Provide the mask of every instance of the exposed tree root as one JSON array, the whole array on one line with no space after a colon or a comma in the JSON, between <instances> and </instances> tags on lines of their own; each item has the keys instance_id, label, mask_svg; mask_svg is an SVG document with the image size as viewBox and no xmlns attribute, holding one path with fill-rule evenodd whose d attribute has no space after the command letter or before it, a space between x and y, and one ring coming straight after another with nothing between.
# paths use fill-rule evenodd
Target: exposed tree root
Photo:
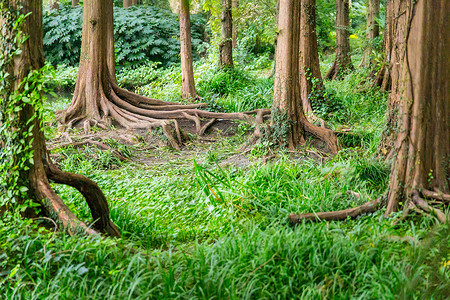
<instances>
[{"instance_id":1,"label":"exposed tree root","mask_svg":"<svg viewBox=\"0 0 450 300\"><path fill-rule=\"evenodd\" d=\"M356 217L365 213L370 213L375 212L378 208L380 200L378 199L354 208L344 210L328 212L311 213L301 214L289 214L289 220L291 225L295 225L299 223L303 220L318 221L326 220L327 221L331 221L333 220L338 221L347 219L348 217L352 218L356 218Z\"/></svg>"},{"instance_id":2,"label":"exposed tree root","mask_svg":"<svg viewBox=\"0 0 450 300\"><path fill-rule=\"evenodd\" d=\"M57 183L68 185L77 189L83 196L86 200L91 212L94 222L93 227L100 232L103 232L114 237L120 237L119 231L115 225L112 222L109 216L109 209L106 198L101 190L95 182L84 176L63 171L52 164L49 164L46 171L49 179ZM66 212L67 216L64 216L66 223L72 223L76 220L78 220L71 212L67 212L67 206L63 203L55 211L59 212L61 210ZM87 233L93 233L91 228L85 228ZM76 225L81 225L83 228L83 221ZM55 199L50 202L55 204Z\"/></svg>"},{"instance_id":3,"label":"exposed tree root","mask_svg":"<svg viewBox=\"0 0 450 300\"><path fill-rule=\"evenodd\" d=\"M327 221L339 221L347 219L349 217L354 218L365 213L371 213L376 211L380 203L379 199L372 201L364 204L355 208L337 211L299 214L290 214L288 218L291 225L295 225L299 223L303 220L318 221L326 220ZM412 195L412 198L406 207L401 218L395 221L394 225L405 219L408 214L413 210L419 214L426 215L432 215L436 217L440 223L446 223L446 216L444 212L437 208L433 207L419 195L419 191L415 190ZM448 201L449 195L439 193L426 190L422 190L422 195L430 198ZM350 194L358 198L359 198L359 194L349 190Z\"/></svg>"},{"instance_id":4,"label":"exposed tree root","mask_svg":"<svg viewBox=\"0 0 450 300\"><path fill-rule=\"evenodd\" d=\"M205 107L205 103L184 105L145 97L127 91L117 86L113 81L108 84L99 84L99 98L91 108L87 92L80 92L77 87L71 106L65 111L59 113L58 120L69 128L82 124L85 134L89 134L91 126L106 128L114 124L127 129L145 129L150 130L156 127L161 127L164 134L173 148L180 150L183 135L177 122L182 119L192 121L195 125L197 134L202 135L215 122L221 120L242 120L258 127L263 121L265 116L270 115L270 109L260 109L248 112L230 113L218 113L198 109ZM202 119L206 119L206 123L202 124ZM76 86L82 86L83 81Z\"/></svg>"}]
</instances>

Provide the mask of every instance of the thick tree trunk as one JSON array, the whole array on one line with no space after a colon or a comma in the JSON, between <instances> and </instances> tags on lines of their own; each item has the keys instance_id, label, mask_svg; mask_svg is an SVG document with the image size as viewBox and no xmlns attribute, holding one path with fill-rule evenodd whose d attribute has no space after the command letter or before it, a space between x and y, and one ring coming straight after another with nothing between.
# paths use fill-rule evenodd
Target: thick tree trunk
<instances>
[{"instance_id":1,"label":"thick tree trunk","mask_svg":"<svg viewBox=\"0 0 450 300\"><path fill-rule=\"evenodd\" d=\"M350 55L350 43L349 38L350 34L349 11L349 0L336 0L336 53L335 60L333 65L324 78L332 80L337 78L344 74L353 68Z\"/></svg>"},{"instance_id":2,"label":"thick tree trunk","mask_svg":"<svg viewBox=\"0 0 450 300\"><path fill-rule=\"evenodd\" d=\"M232 29L233 35L232 45L233 49L235 49L237 45L238 31L236 22L235 22ZM234 15L238 15L239 7L239 0L232 0L232 4ZM236 20L239 19L235 16L233 16L233 20Z\"/></svg>"},{"instance_id":3,"label":"thick tree trunk","mask_svg":"<svg viewBox=\"0 0 450 300\"><path fill-rule=\"evenodd\" d=\"M373 40L379 36L379 26L377 20L379 13L381 0L369 0L367 8L367 16L366 35L366 39L367 45L363 55L363 57L359 67L368 67L370 63L370 57L372 53L373 49Z\"/></svg>"},{"instance_id":4,"label":"thick tree trunk","mask_svg":"<svg viewBox=\"0 0 450 300\"><path fill-rule=\"evenodd\" d=\"M300 35L300 78L301 96L303 109L306 115L310 115L313 113L310 101L310 95L313 89L313 88L317 91L321 89L323 85L320 69L316 28L316 18L315 14L316 4L316 0L301 0Z\"/></svg>"},{"instance_id":5,"label":"thick tree trunk","mask_svg":"<svg viewBox=\"0 0 450 300\"><path fill-rule=\"evenodd\" d=\"M233 61L232 50L233 52L232 39L233 32L232 17L231 0L221 0L222 9L221 22L221 29L222 41L220 45L220 59L219 66L224 67L233 67Z\"/></svg>"},{"instance_id":6,"label":"thick tree trunk","mask_svg":"<svg viewBox=\"0 0 450 300\"><path fill-rule=\"evenodd\" d=\"M323 140L326 144L331 152L337 153L338 149L337 139L332 131L322 128L317 127L308 122L304 114L300 93L299 74L299 61L300 19L300 1L294 0L281 0L279 10L278 33L278 42L276 52L276 67L274 89L274 97L272 111L272 122L275 128L289 127L286 138L289 148L292 149L304 143L304 133L307 132Z\"/></svg>"},{"instance_id":7,"label":"thick tree trunk","mask_svg":"<svg viewBox=\"0 0 450 300\"><path fill-rule=\"evenodd\" d=\"M182 97L185 99L193 99L197 98L195 87L193 67L192 49L191 42L190 12L189 0L180 0L180 13L179 17L180 25L180 32L181 54L181 61L182 83Z\"/></svg>"},{"instance_id":8,"label":"thick tree trunk","mask_svg":"<svg viewBox=\"0 0 450 300\"><path fill-rule=\"evenodd\" d=\"M449 185L450 163L450 83L450 37L445 29L450 28L450 20L448 16L450 9L450 2L446 0L407 0L405 13L407 22L405 37L406 45L404 49L405 55L400 56L404 59L394 62L401 65L401 80L396 83L400 92L398 119L398 128L394 146L396 156L393 162L386 215L398 209L400 203L407 203L411 201L423 209L428 206L416 195L423 190L437 191L447 195L450 191ZM393 7L397 12L400 7ZM439 213L435 211L439 218Z\"/></svg>"},{"instance_id":9,"label":"thick tree trunk","mask_svg":"<svg viewBox=\"0 0 450 300\"><path fill-rule=\"evenodd\" d=\"M92 235L98 231L106 233L112 236L120 236L119 231L111 221L109 215L109 209L104 195L95 183L84 176L66 173L61 171L51 162L46 149L44 133L41 127L41 120L34 117L36 113L33 106L29 104L22 104L24 109L19 112L20 131L25 132L32 132L31 136L26 137L28 143L32 145L33 153L33 165L27 170L21 169L21 178L26 178L29 185L29 196L40 204L44 212L49 216L54 216L67 228L76 232L80 230ZM20 82L24 80L30 71L40 69L44 65L42 27L42 0L32 1L17 0L9 2L16 8L22 6L21 13L26 14L30 13L22 27L23 34L29 37L22 46L22 51L14 61L11 67L15 81L14 89L18 91ZM92 229L78 219L63 202L50 185L49 179L76 187L85 197L91 210L95 222Z\"/></svg>"},{"instance_id":10,"label":"thick tree trunk","mask_svg":"<svg viewBox=\"0 0 450 300\"><path fill-rule=\"evenodd\" d=\"M131 6L132 6L132 0L123 0L123 8L127 8Z\"/></svg>"},{"instance_id":11,"label":"thick tree trunk","mask_svg":"<svg viewBox=\"0 0 450 300\"><path fill-rule=\"evenodd\" d=\"M74 7L78 6L79 2L79 0L72 0L72 6Z\"/></svg>"}]
</instances>

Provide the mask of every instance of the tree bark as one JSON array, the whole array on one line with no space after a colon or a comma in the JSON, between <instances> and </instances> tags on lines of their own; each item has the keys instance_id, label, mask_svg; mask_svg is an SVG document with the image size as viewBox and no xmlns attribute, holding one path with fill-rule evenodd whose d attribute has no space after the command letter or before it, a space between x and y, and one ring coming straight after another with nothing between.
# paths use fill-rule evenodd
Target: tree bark
<instances>
[{"instance_id":1,"label":"tree bark","mask_svg":"<svg viewBox=\"0 0 450 300\"><path fill-rule=\"evenodd\" d=\"M130 5L136 6L134 5L138 5L138 0L132 0L132 4Z\"/></svg>"},{"instance_id":2,"label":"tree bark","mask_svg":"<svg viewBox=\"0 0 450 300\"><path fill-rule=\"evenodd\" d=\"M222 9L221 22L221 29L222 41L220 45L220 58L219 67L233 67L233 58L232 54L233 46L232 47L233 32L232 17L231 0L221 0Z\"/></svg>"},{"instance_id":3,"label":"tree bark","mask_svg":"<svg viewBox=\"0 0 450 300\"><path fill-rule=\"evenodd\" d=\"M313 88L317 91L323 87L323 83L320 69L316 28L316 0L301 0L300 35L300 78L301 96L303 108L306 115L310 115L313 113L310 101L310 95L313 89Z\"/></svg>"},{"instance_id":4,"label":"tree bark","mask_svg":"<svg viewBox=\"0 0 450 300\"><path fill-rule=\"evenodd\" d=\"M72 6L75 7L79 5L79 0L72 0Z\"/></svg>"},{"instance_id":5,"label":"tree bark","mask_svg":"<svg viewBox=\"0 0 450 300\"><path fill-rule=\"evenodd\" d=\"M293 149L305 143L304 133L307 132L323 140L332 153L337 153L339 147L338 146L336 137L332 131L327 129L317 127L307 121L304 113L300 94L299 71L299 57L300 31L300 1L294 0L281 0L279 10L278 32L276 54L276 65L274 89L274 97L272 111L272 122L275 128L289 127L288 134L286 138L289 148ZM280 123L280 120L289 123L285 124Z\"/></svg>"},{"instance_id":6,"label":"tree bark","mask_svg":"<svg viewBox=\"0 0 450 300\"><path fill-rule=\"evenodd\" d=\"M402 63L405 57L405 42L407 30L407 25L408 21L406 12L407 10L407 5L405 0L391 0L387 3L385 35L384 39L385 49L385 66L380 71L378 75L382 90L391 90L389 95L386 115L387 123L385 130L383 132L380 147L380 153L387 157L391 157L393 153L393 144L395 140L395 130L397 130L397 121L399 110L399 105L402 95Z\"/></svg>"},{"instance_id":7,"label":"tree bark","mask_svg":"<svg viewBox=\"0 0 450 300\"><path fill-rule=\"evenodd\" d=\"M123 0L123 8L130 8L128 7L132 6L132 0Z\"/></svg>"},{"instance_id":8,"label":"tree bark","mask_svg":"<svg viewBox=\"0 0 450 300\"><path fill-rule=\"evenodd\" d=\"M386 215L398 209L400 202L407 203L411 200L416 192L422 189L438 191L445 194L449 194L450 154L450 93L450 37L445 29L450 27L450 20L447 15L450 10L450 2L446 0L407 0L405 13L406 19L405 45L403 59L395 62L401 65L401 80L396 83L400 92L398 119L398 128L394 146L396 156L393 162L390 182ZM398 12L402 5L397 2L394 10ZM414 202L422 207L426 206L416 199Z\"/></svg>"},{"instance_id":9,"label":"tree bark","mask_svg":"<svg viewBox=\"0 0 450 300\"><path fill-rule=\"evenodd\" d=\"M338 78L353 68L350 55L350 43L349 39L350 33L349 29L350 24L349 19L349 0L336 0L336 55L335 60L333 65L324 78L331 80Z\"/></svg>"},{"instance_id":10,"label":"tree bark","mask_svg":"<svg viewBox=\"0 0 450 300\"><path fill-rule=\"evenodd\" d=\"M94 234L98 232L103 232L116 237L121 235L110 219L108 206L105 196L94 182L84 176L65 173L52 164L46 148L44 135L41 125L42 121L36 115L34 107L30 104L22 103L23 108L18 115L21 132L32 132L31 136L26 136L26 140L33 148L33 165L28 169L22 169L20 176L28 182L30 198L40 205L44 213L48 216L56 217L63 225L70 230L82 231L88 234ZM21 52L16 58L10 67L13 71L14 85L14 90L19 92L20 84L28 75L30 71L40 69L44 66L42 25L42 1L11 0L9 3L15 8L21 7L21 13L25 15L29 14L22 28L23 35L29 37L22 46ZM75 216L51 187L49 179L77 187L85 197L91 210L94 221L93 230ZM59 174L59 180L55 180L55 174ZM70 181L71 177L77 178Z\"/></svg>"},{"instance_id":11,"label":"tree bark","mask_svg":"<svg viewBox=\"0 0 450 300\"><path fill-rule=\"evenodd\" d=\"M195 87L193 67L192 49L191 42L190 12L189 0L180 0L180 13L179 17L180 25L180 34L181 54L180 52L181 60L182 84L182 98L187 99L193 99L197 98Z\"/></svg>"},{"instance_id":12,"label":"tree bark","mask_svg":"<svg viewBox=\"0 0 450 300\"><path fill-rule=\"evenodd\" d=\"M363 57L359 67L368 67L371 61L370 57L372 53L373 49L373 40L379 36L379 26L377 20L379 13L381 0L369 0L367 8L367 16L366 35L366 39L367 45L363 55Z\"/></svg>"}]
</instances>

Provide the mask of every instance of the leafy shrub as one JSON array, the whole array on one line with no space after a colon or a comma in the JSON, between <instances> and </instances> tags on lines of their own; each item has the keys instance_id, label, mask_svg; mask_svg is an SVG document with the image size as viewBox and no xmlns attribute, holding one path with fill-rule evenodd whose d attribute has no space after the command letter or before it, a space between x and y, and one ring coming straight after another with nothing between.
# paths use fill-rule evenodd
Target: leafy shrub
<instances>
[{"instance_id":1,"label":"leafy shrub","mask_svg":"<svg viewBox=\"0 0 450 300\"><path fill-rule=\"evenodd\" d=\"M178 61L180 49L179 38L179 26L176 13L150 6L135 6L128 9L114 7L114 21L116 56L116 61L119 67L123 66L127 67L150 63L151 61L160 62L165 65ZM59 10L48 10L44 15L44 50L47 60L53 64L63 64L73 66L79 63L82 33L82 7L73 8L68 5L61 5ZM191 30L193 51L194 58L198 58L204 47L202 46L206 23L205 17L201 15L192 15L192 26Z\"/></svg>"},{"instance_id":2,"label":"leafy shrub","mask_svg":"<svg viewBox=\"0 0 450 300\"><path fill-rule=\"evenodd\" d=\"M211 93L221 95L225 95L232 94L246 87L251 83L251 79L248 73L239 68L226 68L220 69L212 69L210 74L206 74L205 79L198 83L199 89Z\"/></svg>"},{"instance_id":3,"label":"leafy shrub","mask_svg":"<svg viewBox=\"0 0 450 300\"><path fill-rule=\"evenodd\" d=\"M74 66L58 65L54 72L54 76L48 80L47 85L51 88L55 88L59 90L63 90L65 91L72 90L75 86L77 78L78 72L78 66Z\"/></svg>"}]
</instances>

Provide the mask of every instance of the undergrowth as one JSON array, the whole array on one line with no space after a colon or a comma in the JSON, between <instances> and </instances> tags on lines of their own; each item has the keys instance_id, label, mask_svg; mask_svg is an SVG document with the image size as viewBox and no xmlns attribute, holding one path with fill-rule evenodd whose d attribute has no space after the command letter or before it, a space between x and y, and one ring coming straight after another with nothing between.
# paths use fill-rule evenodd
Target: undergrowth
<instances>
[{"instance_id":1,"label":"undergrowth","mask_svg":"<svg viewBox=\"0 0 450 300\"><path fill-rule=\"evenodd\" d=\"M279 151L275 160L267 163L264 158L270 153L257 150L241 154L236 149L245 141L248 128L242 124L234 137L220 138L214 145L192 141L180 152L163 148L141 150L141 146L123 146L111 140L106 142L131 160L122 162L111 153L88 147L79 149L62 148L52 152L61 167L66 171L84 174L97 182L107 197L113 221L123 234L121 239L71 236L64 232L53 231L53 225L45 220L24 220L5 214L0 220L0 293L6 299L225 299L291 299L412 299L421 298L444 299L449 292L450 253L449 225L437 225L432 217L412 217L393 226L402 213L385 218L382 211L341 222L303 223L293 229L287 225L287 214L345 209L383 196L388 186L389 167L375 156L384 121L385 95L365 85L366 72L356 71L339 82L326 82L325 86L333 96L334 105L324 102L318 106L327 113L322 115L334 130L350 129L352 134L339 137L346 147L333 158L322 156L307 145L294 155L286 151ZM209 109L224 111L240 111L271 106L273 81L264 75L238 67L234 70L219 70L204 62L195 65L198 93L210 104ZM167 100L179 99L181 79L178 66L162 69L152 66L135 69L123 77L118 76L120 83L143 94ZM77 216L86 221L90 220L89 208L77 191L69 187L55 185L55 189ZM71 102L69 98L49 100L45 105L46 134L51 137L58 136L53 110L65 108Z\"/></svg>"}]
</instances>

